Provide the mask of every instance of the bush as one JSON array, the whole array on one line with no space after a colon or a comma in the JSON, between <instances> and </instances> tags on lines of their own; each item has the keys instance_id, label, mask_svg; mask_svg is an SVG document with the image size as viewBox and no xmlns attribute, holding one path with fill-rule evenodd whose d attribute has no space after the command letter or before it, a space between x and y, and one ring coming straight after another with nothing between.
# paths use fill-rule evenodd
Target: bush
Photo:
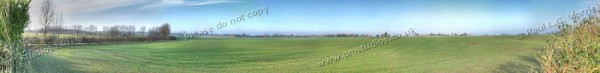
<instances>
[{"instance_id":1,"label":"bush","mask_svg":"<svg viewBox=\"0 0 600 73\"><path fill-rule=\"evenodd\" d=\"M58 37L55 35L52 35L44 37L44 40L43 40L45 44L54 44Z\"/></svg>"},{"instance_id":2,"label":"bush","mask_svg":"<svg viewBox=\"0 0 600 73\"><path fill-rule=\"evenodd\" d=\"M28 12L30 0L0 0L0 72L5 73L21 73L26 72L25 67L27 64L25 58L25 52L23 48L21 43L23 30L29 22L29 16Z\"/></svg>"},{"instance_id":3,"label":"bush","mask_svg":"<svg viewBox=\"0 0 600 73\"><path fill-rule=\"evenodd\" d=\"M577 19L580 17L572 17L573 21L574 20L572 25L561 25L560 32L550 39L537 57L537 58L541 65L541 72L548 73L596 73L600 72L600 21L597 16L592 15L581 19Z\"/></svg>"}]
</instances>

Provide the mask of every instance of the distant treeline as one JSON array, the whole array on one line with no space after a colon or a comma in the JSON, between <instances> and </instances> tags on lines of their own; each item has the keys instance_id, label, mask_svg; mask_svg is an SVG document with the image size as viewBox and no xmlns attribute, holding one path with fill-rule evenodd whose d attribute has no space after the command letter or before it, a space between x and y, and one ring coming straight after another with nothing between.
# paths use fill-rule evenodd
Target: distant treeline
<instances>
[{"instance_id":1,"label":"distant treeline","mask_svg":"<svg viewBox=\"0 0 600 73\"><path fill-rule=\"evenodd\" d=\"M365 34L349 34L343 33L341 34L333 34L317 35L305 35L289 34L270 34L256 35L240 34L232 34L233 36L238 37L368 37L371 35Z\"/></svg>"},{"instance_id":2,"label":"distant treeline","mask_svg":"<svg viewBox=\"0 0 600 73\"><path fill-rule=\"evenodd\" d=\"M110 27L104 27L104 31L99 31L92 25L85 30L77 29L78 27L66 30L61 30L58 32L52 32L55 33L61 33L63 34L44 35L33 37L26 37L23 41L27 44L35 44L58 45L64 45L87 44L91 44L95 43L100 44L104 43L123 42L151 41L164 40L173 40L177 39L173 36L171 36L170 30L170 26L167 22L159 27L149 28L151 29L145 32L145 27L141 27L140 31L136 33L135 26L118 25ZM59 32L61 31L69 31L67 32ZM59 30L58 28L54 30ZM65 36L70 35L72 36Z\"/></svg>"},{"instance_id":3,"label":"distant treeline","mask_svg":"<svg viewBox=\"0 0 600 73\"><path fill-rule=\"evenodd\" d=\"M331 34L324 34L320 35L314 34L310 35L292 34L268 34L256 35L252 35L244 33L238 34L212 34L202 35L203 36L222 36L239 37L246 37L259 38L276 37L389 37L392 35L385 32L382 34L377 34L373 35L367 34L359 34L349 33ZM180 33L176 33L174 34L180 36L193 37L197 37L201 35L196 35L195 34L195 33L190 34L184 33L186 32L182 32Z\"/></svg>"},{"instance_id":4,"label":"distant treeline","mask_svg":"<svg viewBox=\"0 0 600 73\"><path fill-rule=\"evenodd\" d=\"M26 51L26 59L32 59L37 57L51 52L55 50L54 46L80 45L83 44L96 44L119 43L141 42L150 41L175 40L176 38L173 36L171 36L169 23L166 23L161 26L152 28L145 33L145 27L141 27L140 31L138 32L135 31L135 26L130 26L120 25L109 27L105 27L105 31L97 31L95 26L91 25L84 30L78 29L80 25L75 25L74 24L75 28L67 29L57 29L45 30L46 33L55 33L47 35L46 34L38 36L37 33L41 32L35 32L34 31L35 35L28 35L31 37L25 37L23 40L23 46Z\"/></svg>"},{"instance_id":5,"label":"distant treeline","mask_svg":"<svg viewBox=\"0 0 600 73\"><path fill-rule=\"evenodd\" d=\"M421 34L414 32L416 33L410 34L390 34L386 32L379 34L365 34L349 33L331 34L313 34L309 35L295 34L268 34L252 35L244 33L238 34L213 34L201 35L204 36L220 36L239 37L245 37L258 38L277 37L391 37L392 35L407 36L472 36L474 35L465 32L461 33L453 33L447 34L439 33ZM183 32L179 32L181 33L176 33L174 34L180 36L193 37L197 37L200 35L195 35L195 33L190 34ZM491 36L495 36L497 35L493 35Z\"/></svg>"}]
</instances>

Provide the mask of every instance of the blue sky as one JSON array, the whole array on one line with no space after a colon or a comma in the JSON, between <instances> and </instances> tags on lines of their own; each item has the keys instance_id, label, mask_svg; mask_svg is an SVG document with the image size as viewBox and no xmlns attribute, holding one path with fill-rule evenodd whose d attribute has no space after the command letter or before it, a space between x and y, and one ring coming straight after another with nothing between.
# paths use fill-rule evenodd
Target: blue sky
<instances>
[{"instance_id":1,"label":"blue sky","mask_svg":"<svg viewBox=\"0 0 600 73\"><path fill-rule=\"evenodd\" d=\"M67 25L95 25L99 26L130 25L152 27L158 26L163 23L170 23L174 32L187 31L199 31L210 27L214 27L220 22L225 22L238 16L266 6L269 10L269 14L262 16L253 18L249 18L239 24L231 25L223 29L215 30L215 33L240 33L261 34L268 33L319 34L342 33L370 33L370 34L387 32L394 33L401 33L410 28L414 28L418 33L438 33L465 32L477 34L519 33L539 25L544 22L554 21L560 17L564 18L573 11L578 11L595 4L597 1L587 0L116 0L112 1L90 0L55 0L58 10L65 12L66 22ZM30 28L35 29L40 28L37 24L37 15L39 11L40 0L35 0L32 4L31 14L33 19Z\"/></svg>"}]
</instances>

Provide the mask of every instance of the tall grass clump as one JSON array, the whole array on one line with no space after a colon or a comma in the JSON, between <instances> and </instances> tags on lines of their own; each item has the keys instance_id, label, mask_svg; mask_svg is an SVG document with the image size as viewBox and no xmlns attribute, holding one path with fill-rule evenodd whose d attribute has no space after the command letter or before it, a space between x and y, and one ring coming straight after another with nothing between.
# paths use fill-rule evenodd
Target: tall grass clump
<instances>
[{"instance_id":1,"label":"tall grass clump","mask_svg":"<svg viewBox=\"0 0 600 73\"><path fill-rule=\"evenodd\" d=\"M546 44L537 58L541 66L540 72L545 73L596 73L600 72L600 26L599 11L595 7L583 11L580 13L573 13L570 17L572 23L568 24L563 21L558 21L559 25L557 26L560 32L555 34L552 38L548 40Z\"/></svg>"},{"instance_id":2,"label":"tall grass clump","mask_svg":"<svg viewBox=\"0 0 600 73\"><path fill-rule=\"evenodd\" d=\"M0 72L5 73L20 73L27 72L25 68L27 63L25 59L25 51L23 47L21 42L22 38L22 34L27 24L29 24L29 17L28 12L30 0L0 0Z\"/></svg>"}]
</instances>

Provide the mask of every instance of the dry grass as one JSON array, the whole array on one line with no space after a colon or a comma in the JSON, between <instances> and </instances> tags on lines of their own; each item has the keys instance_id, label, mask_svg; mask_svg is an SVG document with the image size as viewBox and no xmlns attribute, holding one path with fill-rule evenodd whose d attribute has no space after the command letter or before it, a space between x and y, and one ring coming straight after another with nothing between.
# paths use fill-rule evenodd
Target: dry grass
<instances>
[{"instance_id":1,"label":"dry grass","mask_svg":"<svg viewBox=\"0 0 600 73\"><path fill-rule=\"evenodd\" d=\"M560 33L556 34L552 39L548 40L544 48L537 58L541 65L541 72L546 73L596 73L600 72L600 24L599 26L600 20L596 14L598 13L591 13L590 15L583 18L577 17L572 17L572 20L576 20L570 25L566 24L560 28Z\"/></svg>"}]
</instances>

